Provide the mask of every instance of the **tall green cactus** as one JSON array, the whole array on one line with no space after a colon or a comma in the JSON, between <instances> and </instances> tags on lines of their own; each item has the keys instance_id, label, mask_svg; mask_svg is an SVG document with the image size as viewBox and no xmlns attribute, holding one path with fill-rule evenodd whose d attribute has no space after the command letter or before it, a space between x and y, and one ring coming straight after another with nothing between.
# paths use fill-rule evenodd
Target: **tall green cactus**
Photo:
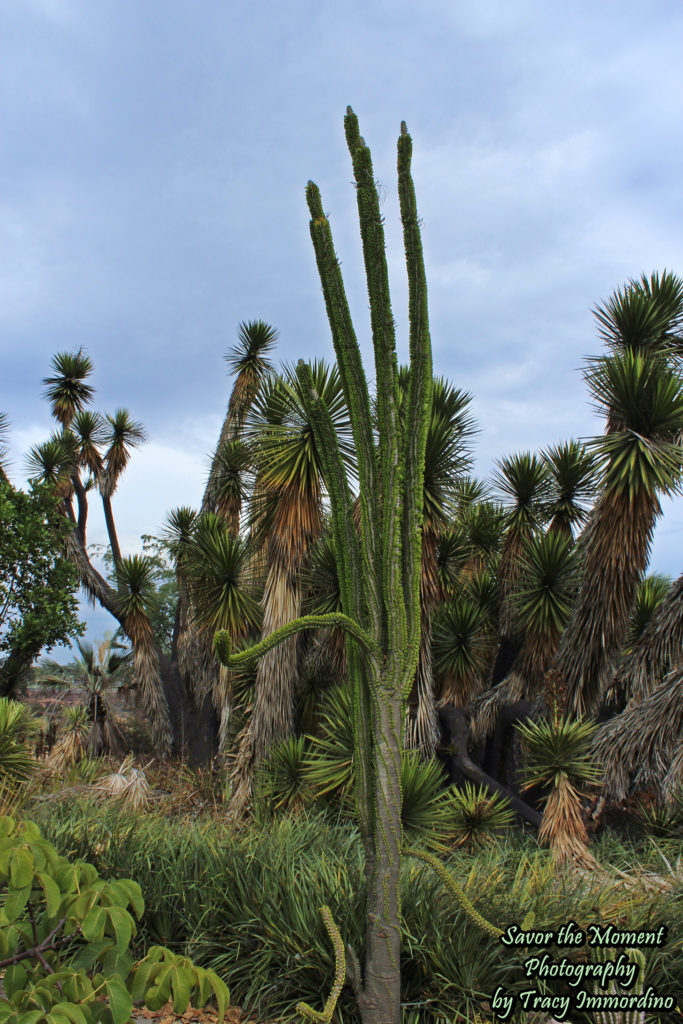
<instances>
[{"instance_id":1,"label":"tall green cactus","mask_svg":"<svg viewBox=\"0 0 683 1024\"><path fill-rule=\"evenodd\" d=\"M373 431L371 400L328 222L316 184L309 182L306 195L311 216L310 229L340 373L351 420L357 456L360 491L360 532L355 531L352 513L353 497L328 409L314 389L310 367L300 361L297 367L317 445L321 453L331 502L333 528L339 568L342 615L303 617L274 632L266 641L271 646L298 630L322 626L322 618L346 630L347 657L354 698L355 751L360 827L366 855L367 911L365 963L362 979L354 954L346 962L364 1024L400 1024L400 919L399 876L401 849L401 750L405 703L415 674L420 642L419 594L425 448L432 387L432 371L425 272L411 169L412 141L403 122L398 143L398 187L409 283L410 373L405 419L398 417L398 368L382 220L369 149L360 135L356 115L348 107L344 124L353 166L370 308L375 361L377 426ZM263 644L231 657L228 637L218 633L215 646L222 663L232 665L263 653Z\"/></svg>"}]
</instances>

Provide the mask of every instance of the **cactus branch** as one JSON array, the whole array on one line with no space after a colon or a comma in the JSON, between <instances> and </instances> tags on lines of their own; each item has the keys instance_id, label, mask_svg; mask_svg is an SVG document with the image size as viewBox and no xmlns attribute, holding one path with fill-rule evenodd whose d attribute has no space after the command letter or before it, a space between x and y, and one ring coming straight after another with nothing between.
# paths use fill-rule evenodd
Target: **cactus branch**
<instances>
[{"instance_id":1,"label":"cactus branch","mask_svg":"<svg viewBox=\"0 0 683 1024\"><path fill-rule=\"evenodd\" d=\"M490 923L478 912L461 887L436 857L428 853L411 848L403 848L403 854L424 861L432 868L455 898L472 921L494 938L498 938L504 934L503 930Z\"/></svg>"},{"instance_id":2,"label":"cactus branch","mask_svg":"<svg viewBox=\"0 0 683 1024\"><path fill-rule=\"evenodd\" d=\"M329 628L342 628L371 653L377 656L376 648L367 632L348 616L342 613L333 612L319 615L308 615L294 619L280 627L256 644L236 653L232 653L230 634L226 629L215 633L214 645L219 662L227 667L235 667L247 664L261 657L290 637L306 629Z\"/></svg>"},{"instance_id":3,"label":"cactus branch","mask_svg":"<svg viewBox=\"0 0 683 1024\"><path fill-rule=\"evenodd\" d=\"M297 1012L305 1019L326 1024L330 1024L342 988L345 980L346 970L346 963L344 946L341 935L328 906L323 906L320 910L326 929L334 947L335 959L335 977L331 991L322 1012L315 1011L307 1003L299 1002L296 1007Z\"/></svg>"}]
</instances>

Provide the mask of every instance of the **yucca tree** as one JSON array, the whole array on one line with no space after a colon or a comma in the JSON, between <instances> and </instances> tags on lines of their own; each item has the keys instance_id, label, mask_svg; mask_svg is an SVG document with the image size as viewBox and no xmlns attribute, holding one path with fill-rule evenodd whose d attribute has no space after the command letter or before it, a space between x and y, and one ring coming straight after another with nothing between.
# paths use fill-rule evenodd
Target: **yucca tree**
<instances>
[{"instance_id":1,"label":"yucca tree","mask_svg":"<svg viewBox=\"0 0 683 1024\"><path fill-rule=\"evenodd\" d=\"M550 787L539 835L540 841L548 841L557 863L563 864L569 861L593 868L595 863L587 848L588 837L581 813L581 791L585 786L598 784L599 772L592 759L591 748L595 727L592 723L564 719L553 714L550 719L518 725L517 729L526 750L527 756L523 774L527 788L540 785Z\"/></svg>"},{"instance_id":2,"label":"yucca tree","mask_svg":"<svg viewBox=\"0 0 683 1024\"><path fill-rule=\"evenodd\" d=\"M150 560L142 556L134 555L120 560L116 568L118 587L116 602L125 630L133 645L133 670L142 698L143 706L161 755L169 755L172 745L172 735L169 717L169 710L160 675L159 654L146 608L154 592L155 569Z\"/></svg>"},{"instance_id":3,"label":"yucca tree","mask_svg":"<svg viewBox=\"0 0 683 1024\"><path fill-rule=\"evenodd\" d=\"M197 518L183 555L183 569L189 592L190 604L202 651L212 655L212 637L217 630L226 630L235 643L257 633L261 623L261 613L254 579L251 546L248 540L235 535L226 523L216 513L207 512ZM211 696L220 719L219 732L219 751L225 750L231 725L232 701L232 680L229 671L220 665L214 680ZM203 676L210 679L212 674L207 668Z\"/></svg>"},{"instance_id":4,"label":"yucca tree","mask_svg":"<svg viewBox=\"0 0 683 1024\"><path fill-rule=\"evenodd\" d=\"M53 375L43 379L45 394L50 403L53 416L62 427L69 428L75 415L89 404L94 394L94 388L86 383L86 379L93 371L93 363L81 347L77 352L70 353L65 352L55 355L52 361Z\"/></svg>"},{"instance_id":5,"label":"yucca tree","mask_svg":"<svg viewBox=\"0 0 683 1024\"><path fill-rule=\"evenodd\" d=\"M267 378L255 399L247 422L246 437L253 446L258 492L251 514L255 542L264 544L268 569L262 599L263 614L262 638L301 616L303 594L298 574L323 528L323 465L299 379L292 370L285 368L282 376ZM260 660L257 673L252 715L241 737L233 775L234 790L230 806L231 814L240 815L248 806L254 772L269 746L289 736L293 730L297 671L296 636L278 645ZM347 468L351 468L352 451L348 417L338 370L318 360L312 366L313 387L328 409Z\"/></svg>"},{"instance_id":6,"label":"yucca tree","mask_svg":"<svg viewBox=\"0 0 683 1024\"><path fill-rule=\"evenodd\" d=\"M141 424L133 420L126 409L118 408L113 415L107 414L104 432L104 441L107 447L99 480L100 490L110 544L115 566L120 564L122 557L115 526L111 500L121 477L130 460L132 450L145 442L146 434Z\"/></svg>"},{"instance_id":7,"label":"yucca tree","mask_svg":"<svg viewBox=\"0 0 683 1024\"><path fill-rule=\"evenodd\" d=\"M583 577L577 600L553 669L554 681L565 693L568 713L576 716L595 712L626 637L637 590L648 563L655 524L661 512L660 497L674 493L679 486L683 464L683 451L678 440L683 430L683 378L659 356L648 356L629 350L590 362L585 377L596 406L603 409L609 422L605 436L593 440L590 445L601 463L601 493L580 542Z\"/></svg>"},{"instance_id":8,"label":"yucca tree","mask_svg":"<svg viewBox=\"0 0 683 1024\"><path fill-rule=\"evenodd\" d=\"M571 540L576 530L581 528L587 520L589 506L595 494L595 456L580 443L573 440L549 447L542 453L549 471L548 494L545 515L549 523L548 531L560 533Z\"/></svg>"},{"instance_id":9,"label":"yucca tree","mask_svg":"<svg viewBox=\"0 0 683 1024\"><path fill-rule=\"evenodd\" d=\"M109 640L101 643L96 648L87 642L77 641L78 654L75 664L64 666L62 671L69 674L84 686L87 694L87 712L90 725L90 732L86 741L87 748L93 755L119 753L123 745L123 736L113 717L106 693L120 681L122 669L128 661L128 656L121 653L120 646Z\"/></svg>"},{"instance_id":10,"label":"yucca tree","mask_svg":"<svg viewBox=\"0 0 683 1024\"><path fill-rule=\"evenodd\" d=\"M202 510L209 510L221 513L221 492L225 493L226 468L228 477L233 477L235 470L235 450L228 447L232 442L239 441L243 424L263 381L274 369L267 355L277 343L278 333L275 328L261 320L240 323L238 330L238 343L231 348L226 356L226 361L235 378L219 440L212 463L202 503Z\"/></svg>"},{"instance_id":11,"label":"yucca tree","mask_svg":"<svg viewBox=\"0 0 683 1024\"><path fill-rule=\"evenodd\" d=\"M421 608L421 628L420 651L414 688L409 700L406 727L406 746L418 748L423 756L432 757L439 741L439 732L432 662L431 616L444 595L440 585L439 547L441 534L447 531L458 507L463 502L463 491L460 485L471 465L471 456L468 443L475 431L473 420L469 411L471 395L453 386L443 378L435 378L432 391L432 406L426 441L420 596ZM409 374L404 373L402 383L404 394L409 384Z\"/></svg>"},{"instance_id":12,"label":"yucca tree","mask_svg":"<svg viewBox=\"0 0 683 1024\"><path fill-rule=\"evenodd\" d=\"M541 692L545 676L556 654L560 639L569 619L576 592L578 560L576 550L572 543L571 533L550 528L546 534L538 534L527 539L520 557L518 587L514 597L515 614L524 638L521 649L512 666L511 674L519 677L521 684L520 696L535 697ZM553 706L554 694L546 691L542 695L548 708Z\"/></svg>"},{"instance_id":13,"label":"yucca tree","mask_svg":"<svg viewBox=\"0 0 683 1024\"><path fill-rule=\"evenodd\" d=\"M550 476L547 462L533 452L522 452L499 460L494 482L505 511L505 532L498 570L499 590L499 617L500 645L493 673L494 686L504 678L521 646L522 636L514 615L514 597L522 561L521 556L525 542L542 528L546 515Z\"/></svg>"},{"instance_id":14,"label":"yucca tree","mask_svg":"<svg viewBox=\"0 0 683 1024\"><path fill-rule=\"evenodd\" d=\"M432 373L424 266L411 171L412 142L403 123L398 145L399 196L408 271L411 369L404 424L399 417L398 368L382 220L370 153L360 135L357 119L349 107L345 122L347 141L352 157L370 305L377 388L376 432L373 427L370 397L329 226L317 186L310 181L307 190L313 241L346 404L350 415L358 464L360 536L353 524L353 495L330 413L314 384L312 368L300 362L297 369L305 406L329 490L343 609L342 614L307 616L279 628L250 650L233 657L227 633L216 634L216 649L229 667L263 655L302 629L341 625L347 632L347 658L354 705L354 754L360 830L364 845L367 894L365 969L362 975L355 953L346 958L363 1024L397 1024L401 1021L399 876L401 855L401 753L405 703L417 666L420 632L420 569L423 510L424 461L432 386Z\"/></svg>"}]
</instances>

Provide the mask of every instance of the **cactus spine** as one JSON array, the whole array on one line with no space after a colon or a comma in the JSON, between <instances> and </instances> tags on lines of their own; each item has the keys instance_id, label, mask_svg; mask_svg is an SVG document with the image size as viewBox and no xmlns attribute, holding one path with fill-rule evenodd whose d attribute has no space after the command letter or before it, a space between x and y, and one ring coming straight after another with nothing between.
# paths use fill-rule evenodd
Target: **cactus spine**
<instances>
[{"instance_id":1,"label":"cactus spine","mask_svg":"<svg viewBox=\"0 0 683 1024\"><path fill-rule=\"evenodd\" d=\"M310 367L299 361L297 369L329 490L343 613L334 624L346 629L347 658L354 699L355 757L360 828L364 846L367 888L365 969L362 980L353 955L346 962L364 1024L400 1024L400 918L399 875L402 839L400 769L405 703L416 671L420 637L419 595L425 449L432 387L431 349L428 325L426 281L411 168L412 142L403 122L398 143L398 187L409 287L409 342L411 373L403 428L398 413L398 368L382 220L369 149L360 135L356 114L348 107L345 122L346 139L352 160L369 300L375 361L377 429L374 433L370 396L330 229L316 184L309 182L306 191L312 240L357 453L360 494L360 533L353 528L352 495L329 412L314 388ZM270 635L269 644L277 643L296 630L315 627L323 617L303 617ZM216 651L224 664L236 664L225 635L216 634ZM241 662L265 650L262 646L239 654Z\"/></svg>"}]
</instances>

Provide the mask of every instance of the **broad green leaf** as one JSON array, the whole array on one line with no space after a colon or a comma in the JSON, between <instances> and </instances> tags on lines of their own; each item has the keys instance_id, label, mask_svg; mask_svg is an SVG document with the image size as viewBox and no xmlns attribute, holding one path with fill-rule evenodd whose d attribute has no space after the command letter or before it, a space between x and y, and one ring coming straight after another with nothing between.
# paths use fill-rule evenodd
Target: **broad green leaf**
<instances>
[{"instance_id":1,"label":"broad green leaf","mask_svg":"<svg viewBox=\"0 0 683 1024\"><path fill-rule=\"evenodd\" d=\"M192 973L187 968L179 966L174 966L171 970L171 981L173 996L173 1006L174 1012L180 1015L184 1013L189 1004L191 989L193 981Z\"/></svg>"},{"instance_id":2,"label":"broad green leaf","mask_svg":"<svg viewBox=\"0 0 683 1024\"><path fill-rule=\"evenodd\" d=\"M10 882L13 889L20 889L31 885L33 879L34 861L32 852L27 847L21 847L14 850L10 856Z\"/></svg>"},{"instance_id":3,"label":"broad green leaf","mask_svg":"<svg viewBox=\"0 0 683 1024\"><path fill-rule=\"evenodd\" d=\"M31 893L31 885L29 884L23 888L15 890L8 895L4 907L6 915L9 921L13 922L23 913Z\"/></svg>"},{"instance_id":4,"label":"broad green leaf","mask_svg":"<svg viewBox=\"0 0 683 1024\"><path fill-rule=\"evenodd\" d=\"M54 880L47 874L41 871L38 875L38 879L45 895L46 901L47 917L51 918L56 915L61 903L61 894L58 886Z\"/></svg>"},{"instance_id":5,"label":"broad green leaf","mask_svg":"<svg viewBox=\"0 0 683 1024\"><path fill-rule=\"evenodd\" d=\"M10 998L24 989L26 984L27 972L23 965L19 964L11 965L6 968L3 981L5 990L7 994Z\"/></svg>"},{"instance_id":6,"label":"broad green leaf","mask_svg":"<svg viewBox=\"0 0 683 1024\"><path fill-rule=\"evenodd\" d=\"M222 1021L226 1009L229 1005L229 989L220 977L214 971L209 969L206 972L207 979L212 987L218 1008L219 1019Z\"/></svg>"},{"instance_id":7,"label":"broad green leaf","mask_svg":"<svg viewBox=\"0 0 683 1024\"><path fill-rule=\"evenodd\" d=\"M128 946L131 940L133 929L133 922L129 913L120 907L114 906L105 908L111 922L119 951L123 952Z\"/></svg>"},{"instance_id":8,"label":"broad green leaf","mask_svg":"<svg viewBox=\"0 0 683 1024\"><path fill-rule=\"evenodd\" d=\"M84 937L87 941L92 942L102 939L106 925L107 915L105 909L100 906L94 906L86 915L81 925L81 930Z\"/></svg>"},{"instance_id":9,"label":"broad green leaf","mask_svg":"<svg viewBox=\"0 0 683 1024\"><path fill-rule=\"evenodd\" d=\"M132 1008L132 999L122 979L117 977L105 980L105 990L107 995L114 1024L126 1024L130 1019Z\"/></svg>"}]
</instances>

